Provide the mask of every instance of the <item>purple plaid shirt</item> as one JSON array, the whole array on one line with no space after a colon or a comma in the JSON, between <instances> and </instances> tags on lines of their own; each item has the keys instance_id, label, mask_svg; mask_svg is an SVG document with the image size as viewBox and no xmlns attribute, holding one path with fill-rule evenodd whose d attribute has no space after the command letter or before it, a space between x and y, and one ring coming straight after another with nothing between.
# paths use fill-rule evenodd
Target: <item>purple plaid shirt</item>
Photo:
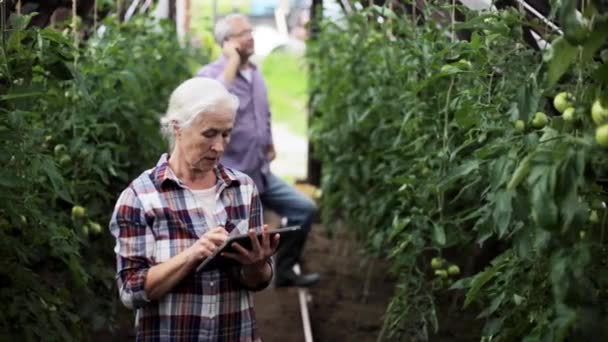
<instances>
[{"instance_id":1,"label":"purple plaid shirt","mask_svg":"<svg viewBox=\"0 0 608 342\"><path fill-rule=\"evenodd\" d=\"M262 211L256 187L250 178L244 174L219 165L214 169L217 176L215 211L207 216L197 204L193 194L175 175L168 165L167 157L165 153L154 168L144 172L123 191L116 204L110 224L110 231L116 239L115 252L117 256L117 281L121 300L128 307L136 309L136 332L138 341L257 341L252 295L249 289L239 281L238 269L219 269L197 272L194 269L165 296L155 301L148 300L144 291L144 282L150 267L168 260L189 247L207 231L219 225L224 225L230 234L245 233L250 228L262 230Z\"/></svg>"},{"instance_id":2,"label":"purple plaid shirt","mask_svg":"<svg viewBox=\"0 0 608 342\"><path fill-rule=\"evenodd\" d=\"M240 103L231 136L231 140L225 151L221 162L225 165L245 173L253 179L260 193L265 191L264 176L270 172L267 153L269 145L273 145L271 127L271 118L266 85L261 74L256 66L252 64L251 83L239 72L234 81L227 89L239 98ZM227 62L227 58L223 56L214 62L203 67L199 72L197 76L216 79L225 84L223 77L223 72Z\"/></svg>"}]
</instances>

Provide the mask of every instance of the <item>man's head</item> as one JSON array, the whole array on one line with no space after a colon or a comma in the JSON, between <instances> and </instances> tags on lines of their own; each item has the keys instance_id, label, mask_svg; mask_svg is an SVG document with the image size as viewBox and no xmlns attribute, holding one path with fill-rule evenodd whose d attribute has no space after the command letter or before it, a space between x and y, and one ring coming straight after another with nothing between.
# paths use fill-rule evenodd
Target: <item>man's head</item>
<instances>
[{"instance_id":1,"label":"man's head","mask_svg":"<svg viewBox=\"0 0 608 342\"><path fill-rule=\"evenodd\" d=\"M229 41L235 42L238 47L239 53L243 59L248 59L254 52L254 42L252 33L253 31L252 26L246 15L235 13L226 16L218 21L215 26L214 32L215 38L218 44L223 47L224 44Z\"/></svg>"},{"instance_id":2,"label":"man's head","mask_svg":"<svg viewBox=\"0 0 608 342\"><path fill-rule=\"evenodd\" d=\"M172 155L176 154L191 168L203 171L209 171L218 163L229 141L236 111L239 103L238 98L228 92L221 83L213 79L200 77L187 80L175 89L170 98L167 113L161 119L162 130L171 145Z\"/></svg>"}]
</instances>

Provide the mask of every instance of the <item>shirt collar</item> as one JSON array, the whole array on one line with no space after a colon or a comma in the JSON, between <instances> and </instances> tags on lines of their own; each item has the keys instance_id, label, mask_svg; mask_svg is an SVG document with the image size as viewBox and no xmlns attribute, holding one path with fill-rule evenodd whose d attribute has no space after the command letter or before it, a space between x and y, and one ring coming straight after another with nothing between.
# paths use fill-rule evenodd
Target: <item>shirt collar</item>
<instances>
[{"instance_id":1,"label":"shirt collar","mask_svg":"<svg viewBox=\"0 0 608 342\"><path fill-rule=\"evenodd\" d=\"M217 62L220 67L224 67L228 62L228 60L223 54L218 58ZM253 70L257 70L257 65L250 61L249 59L248 63L251 69L252 68Z\"/></svg>"},{"instance_id":2,"label":"shirt collar","mask_svg":"<svg viewBox=\"0 0 608 342\"><path fill-rule=\"evenodd\" d=\"M153 180L157 186L161 187L167 183L172 183L184 188L185 186L182 181L178 178L170 167L168 162L169 158L168 152L161 155L161 156L153 172ZM239 181L231 171L219 163L214 169L217 181L216 185L221 189L228 187L241 185Z\"/></svg>"}]
</instances>

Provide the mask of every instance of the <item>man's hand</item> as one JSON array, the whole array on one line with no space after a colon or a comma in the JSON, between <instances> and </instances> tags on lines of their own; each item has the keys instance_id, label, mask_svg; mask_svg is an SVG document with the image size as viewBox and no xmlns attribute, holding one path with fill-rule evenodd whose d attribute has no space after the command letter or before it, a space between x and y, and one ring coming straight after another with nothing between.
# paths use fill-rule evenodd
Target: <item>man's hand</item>
<instances>
[{"instance_id":1,"label":"man's hand","mask_svg":"<svg viewBox=\"0 0 608 342\"><path fill-rule=\"evenodd\" d=\"M275 145L269 145L267 153L267 157L270 162L272 162L276 157L276 152L274 146Z\"/></svg>"},{"instance_id":2,"label":"man's hand","mask_svg":"<svg viewBox=\"0 0 608 342\"><path fill-rule=\"evenodd\" d=\"M236 42L232 41L226 41L223 45L223 52L225 56L229 59L233 60L238 60L240 64L241 57L239 51L239 46Z\"/></svg>"}]
</instances>

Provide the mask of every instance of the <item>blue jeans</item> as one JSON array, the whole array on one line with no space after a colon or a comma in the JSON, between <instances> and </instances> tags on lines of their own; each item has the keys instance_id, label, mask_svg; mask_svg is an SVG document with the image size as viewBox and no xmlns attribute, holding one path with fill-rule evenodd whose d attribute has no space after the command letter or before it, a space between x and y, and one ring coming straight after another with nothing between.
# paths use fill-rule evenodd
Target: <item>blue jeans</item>
<instances>
[{"instance_id":1,"label":"blue jeans","mask_svg":"<svg viewBox=\"0 0 608 342\"><path fill-rule=\"evenodd\" d=\"M294 264L298 262L301 256L304 245L317 209L313 201L273 174L269 172L264 178L266 189L260 196L263 208L272 210L282 217L286 217L288 221L287 225L297 225L301 226L301 231L298 235L293 235L288 239L281 237L280 246L276 254L276 272L278 279L283 275L289 274Z\"/></svg>"}]
</instances>

